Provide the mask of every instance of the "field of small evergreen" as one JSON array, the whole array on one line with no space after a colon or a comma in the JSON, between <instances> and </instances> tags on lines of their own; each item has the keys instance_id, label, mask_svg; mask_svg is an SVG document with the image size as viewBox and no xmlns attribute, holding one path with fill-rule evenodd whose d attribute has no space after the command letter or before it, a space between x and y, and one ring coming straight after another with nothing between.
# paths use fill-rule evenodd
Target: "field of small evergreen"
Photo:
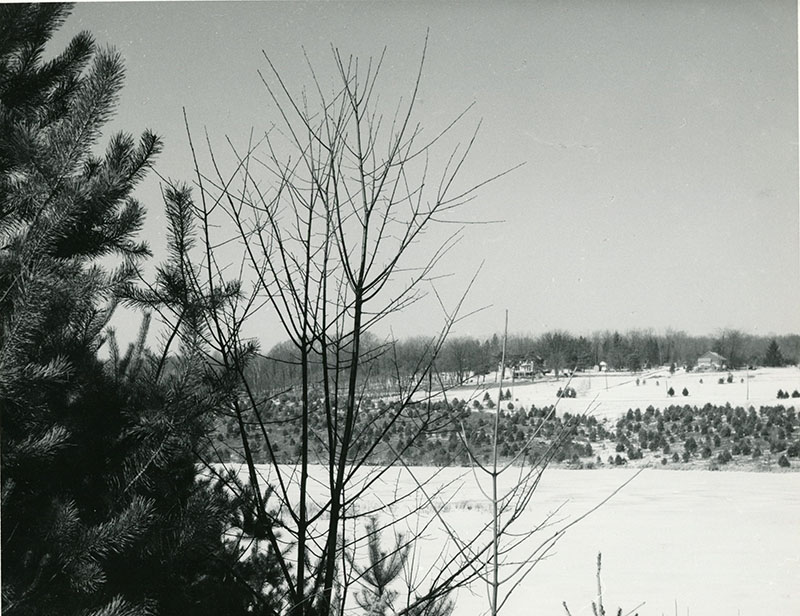
<instances>
[{"instance_id":1,"label":"field of small evergreen","mask_svg":"<svg viewBox=\"0 0 800 616\"><path fill-rule=\"evenodd\" d=\"M753 406L671 404L665 408L632 408L616 421L584 414L556 413L553 406L515 406L507 389L498 414L489 393L471 403L457 399L420 402L406 409L392 425L387 425L394 404L380 399L365 399L361 403L356 431L364 436L363 442L373 443L372 435L386 431L388 437L369 453L369 462L374 465L391 461L395 452L402 452L404 463L421 466L470 465L467 444L475 459L482 463L490 461L493 445L491 436L497 415L499 456L505 462L524 458L534 461L547 457L553 463L573 468L591 469L604 466L643 465L670 468L707 468L715 470L728 466L755 470L800 467L800 420L794 406L781 404ZM288 394L266 403L263 421L275 459L279 464L294 464L299 460L301 449L298 425L298 400ZM223 460L236 461L241 459L239 426L235 417L218 419L214 441ZM252 450L257 463L271 462L264 437L255 436ZM327 429L324 409L320 408L311 417L311 434ZM324 461L327 453L318 438L310 454L311 460ZM414 437L423 421L429 426L421 436ZM248 427L257 434L258 422L252 421ZM363 455L362 450L355 450L353 456Z\"/></svg>"}]
</instances>

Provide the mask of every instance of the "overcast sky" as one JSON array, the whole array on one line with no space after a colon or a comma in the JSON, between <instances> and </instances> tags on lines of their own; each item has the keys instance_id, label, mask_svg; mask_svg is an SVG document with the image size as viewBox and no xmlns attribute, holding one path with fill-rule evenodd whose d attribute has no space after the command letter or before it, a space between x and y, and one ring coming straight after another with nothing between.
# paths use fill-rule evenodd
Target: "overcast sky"
<instances>
[{"instance_id":1,"label":"overcast sky","mask_svg":"<svg viewBox=\"0 0 800 616\"><path fill-rule=\"evenodd\" d=\"M800 332L800 264L798 203L797 12L794 0L686 2L667 1L589 2L375 3L248 2L80 3L52 44L58 49L82 28L121 51L129 70L118 113L108 130L156 130L167 142L157 168L162 175L191 181L193 172L180 109L185 106L191 123L221 145L226 135L243 144L253 126L258 133L276 120L256 72L264 68L263 49L295 88L308 83L303 47L322 76L331 74L330 46L364 57L388 51L380 99L390 102L408 93L428 27L431 36L416 118L427 128L442 128L460 109L475 103L462 129L465 140L478 120L483 121L469 168L471 176L490 175L524 161L525 166L480 192L464 217L504 222L466 228L464 239L441 266L453 276L440 283L446 298L453 299L482 261L486 261L467 307L492 306L459 326L457 333L483 336L502 329L503 311L508 308L511 331L535 334L560 327L576 334L608 329L671 328L706 335L728 326L758 334ZM391 324L398 336L432 333L438 323L433 300L421 303ZM145 234L158 255L164 243L157 179L152 177L138 193L150 212ZM264 328L265 344L282 338L276 329Z\"/></svg>"}]
</instances>

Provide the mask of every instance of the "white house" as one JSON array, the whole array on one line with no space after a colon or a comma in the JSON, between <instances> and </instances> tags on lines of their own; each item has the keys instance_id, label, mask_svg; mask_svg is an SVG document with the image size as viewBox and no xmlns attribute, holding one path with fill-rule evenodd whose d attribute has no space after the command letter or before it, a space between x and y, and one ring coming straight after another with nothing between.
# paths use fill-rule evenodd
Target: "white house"
<instances>
[{"instance_id":1,"label":"white house","mask_svg":"<svg viewBox=\"0 0 800 616\"><path fill-rule=\"evenodd\" d=\"M715 352L709 351L698 358L697 363L697 370L722 370L726 365L727 359Z\"/></svg>"}]
</instances>

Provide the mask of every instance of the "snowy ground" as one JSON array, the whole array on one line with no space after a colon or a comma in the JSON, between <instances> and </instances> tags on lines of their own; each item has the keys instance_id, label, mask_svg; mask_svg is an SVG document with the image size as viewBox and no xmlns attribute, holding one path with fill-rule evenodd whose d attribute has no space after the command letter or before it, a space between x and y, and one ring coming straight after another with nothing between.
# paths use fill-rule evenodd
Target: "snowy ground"
<instances>
[{"instance_id":1,"label":"snowy ground","mask_svg":"<svg viewBox=\"0 0 800 616\"><path fill-rule=\"evenodd\" d=\"M578 392L576 399L561 398L558 403L559 412L581 413L588 410L597 417L615 418L633 408L645 409L650 405L660 409L672 404L689 404L701 407L707 403L722 405L729 402L734 406L760 406L780 403L800 407L800 398L781 400L777 398L777 390L800 391L800 368L795 366L783 368L761 368L749 371L732 371L733 383L718 384L720 377L727 381L728 371L716 372L686 372L680 369L672 376L666 368L638 373L577 373L569 384ZM503 382L503 390L511 389L513 405L528 408L532 404L541 407L555 403L558 389L566 387L568 378L558 378L529 382ZM452 389L447 395L461 399L482 399L487 389L497 404L497 385L493 375L488 375L485 384ZM667 392L671 386L676 394L670 397ZM684 397L681 392L685 387L690 394Z\"/></svg>"},{"instance_id":2,"label":"snowy ground","mask_svg":"<svg viewBox=\"0 0 800 616\"><path fill-rule=\"evenodd\" d=\"M603 552L603 594L606 612L646 616L747 616L800 614L800 473L688 470L670 472L647 468L626 487L593 513L569 529L546 559L538 563L513 594L502 613L510 616L565 615L562 602L566 601L572 616L591 616L596 593L596 553ZM595 416L614 418L631 408L664 407L670 404L760 406L779 403L800 407L800 399L777 400L777 390L800 391L800 368L733 371L733 383L717 383L729 373L670 373L666 370L641 374L578 374L571 383L579 397L559 400L559 412L585 412L588 407ZM562 526L598 505L637 471L630 469L571 470L554 468L547 470L534 497L523 512L520 529L532 529L558 508ZM419 479L438 473L433 483L448 486L450 499L442 514L463 539L491 521L491 507L467 468L413 468ZM405 469L395 467L358 502L362 510L375 508L383 518L402 519L403 505L391 510L380 508L399 492L423 498ZM421 571L452 558L452 542L429 508L407 520L410 525L430 524L418 546L417 562ZM566 379L529 383L504 383L517 407L552 405L557 390L566 386ZM487 611L486 589L479 583L459 593L454 614L482 615ZM497 383L451 391L449 397L482 400L487 387L497 401ZM512 555L523 559L528 552L523 546ZM324 482L324 468L313 471ZM672 398L666 393L670 386L677 392ZM269 467L263 467L265 479L269 481ZM323 497L322 484L313 484ZM690 395L680 395L685 386Z\"/></svg>"},{"instance_id":3,"label":"snowy ground","mask_svg":"<svg viewBox=\"0 0 800 616\"><path fill-rule=\"evenodd\" d=\"M502 613L512 616L535 614L565 615L561 601L566 601L573 616L591 616L591 601L596 600L596 553L603 552L603 594L606 612L614 615L621 606L625 615L636 608L639 615L759 616L766 614L800 614L800 473L766 473L645 470L603 506L568 530L547 559L539 563L517 589ZM630 469L580 471L549 469L523 516L520 529L532 528L560 506L558 517L567 523L593 508L635 473ZM463 538L469 536L490 520L490 508L472 476L463 469L448 468L433 481L440 485L456 480L449 488L452 499L444 510L444 517ZM450 559L452 543L434 520L431 507L408 521L413 524L433 523L418 543L418 564L424 569L438 558ZM396 492L414 491L415 484L403 469L393 468L384 481L372 487L360 505L365 508L389 501ZM480 583L457 595L455 614L486 614L486 591ZM424 478L436 472L433 468L416 468L417 478ZM397 509L383 514L399 518ZM523 558L527 552L524 548L514 555Z\"/></svg>"}]
</instances>

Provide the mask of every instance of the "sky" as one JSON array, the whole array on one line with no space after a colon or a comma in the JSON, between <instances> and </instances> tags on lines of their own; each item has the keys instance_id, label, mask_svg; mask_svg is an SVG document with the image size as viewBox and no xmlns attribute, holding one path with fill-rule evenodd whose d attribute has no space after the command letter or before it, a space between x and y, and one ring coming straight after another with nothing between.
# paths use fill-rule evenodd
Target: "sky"
<instances>
[{"instance_id":1,"label":"sky","mask_svg":"<svg viewBox=\"0 0 800 616\"><path fill-rule=\"evenodd\" d=\"M505 309L509 313L509 331L534 335L558 328L582 335L601 330L670 329L708 335L730 327L758 335L800 333L800 208L798 204L798 68L796 3L790 0L640 1L548 1L538 2L183 2L79 3L51 45L60 50L79 30L89 30L101 44L114 46L126 60L127 76L117 114L105 132L155 130L167 144L155 167L162 176L191 182L192 161L183 120L183 107L196 136L204 130L221 151L227 138L244 145L252 129L260 135L278 120L257 73L266 69L265 53L295 90L311 85L304 52L324 81L332 76L331 46L364 59L386 53L379 95L391 108L409 94L427 32L429 41L415 118L432 134L472 104L456 135L463 143L480 121L478 137L464 174L468 180L481 180L523 163L521 167L482 189L461 215L468 222L495 221L465 226L462 240L440 264L439 294L451 306L480 267L478 278L465 303L465 312L484 308L458 324L454 334L484 336L502 330ZM399 337L434 334L443 320L433 293L384 325ZM151 175L136 194L149 210L144 234L158 258L163 257L165 238L158 177ZM274 319L267 318L256 333L267 346L284 339ZM134 324L120 324L122 337ZM444 155L430 164L445 165Z\"/></svg>"}]
</instances>

